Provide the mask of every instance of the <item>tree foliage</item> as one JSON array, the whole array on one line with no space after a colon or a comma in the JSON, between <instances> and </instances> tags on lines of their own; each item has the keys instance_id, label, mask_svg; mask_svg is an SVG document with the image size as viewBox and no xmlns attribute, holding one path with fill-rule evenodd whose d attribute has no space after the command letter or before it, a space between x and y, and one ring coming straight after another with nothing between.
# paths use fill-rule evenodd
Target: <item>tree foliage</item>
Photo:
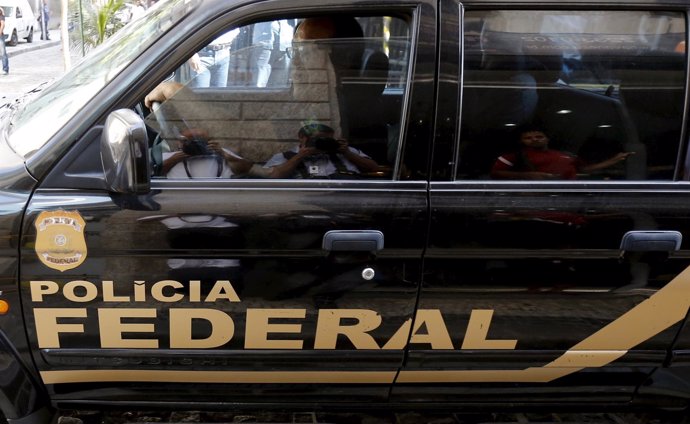
<instances>
[{"instance_id":1,"label":"tree foliage","mask_svg":"<svg viewBox=\"0 0 690 424\"><path fill-rule=\"evenodd\" d=\"M101 1L79 0L69 0L69 6L70 10L74 10L69 23L70 33L70 50L85 53L104 42L107 38L111 36L125 24L127 19L123 18L125 0L105 0Z\"/></svg>"}]
</instances>

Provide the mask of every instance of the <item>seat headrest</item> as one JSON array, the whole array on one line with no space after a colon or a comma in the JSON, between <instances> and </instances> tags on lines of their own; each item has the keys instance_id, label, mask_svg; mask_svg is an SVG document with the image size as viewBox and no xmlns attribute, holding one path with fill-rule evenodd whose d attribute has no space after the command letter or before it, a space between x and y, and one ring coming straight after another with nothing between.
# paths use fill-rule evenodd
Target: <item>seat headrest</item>
<instances>
[{"instance_id":1,"label":"seat headrest","mask_svg":"<svg viewBox=\"0 0 690 424\"><path fill-rule=\"evenodd\" d=\"M377 94L381 94L385 88L388 81L389 63L388 57L381 51L369 51L364 54L362 69L360 73L361 81L366 84L369 89Z\"/></svg>"}]
</instances>

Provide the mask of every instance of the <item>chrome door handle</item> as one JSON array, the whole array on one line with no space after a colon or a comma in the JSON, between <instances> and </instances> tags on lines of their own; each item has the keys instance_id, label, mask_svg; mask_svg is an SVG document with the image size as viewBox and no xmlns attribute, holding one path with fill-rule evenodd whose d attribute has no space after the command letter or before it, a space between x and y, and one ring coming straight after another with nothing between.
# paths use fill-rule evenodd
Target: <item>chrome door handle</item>
<instances>
[{"instance_id":1,"label":"chrome door handle","mask_svg":"<svg viewBox=\"0 0 690 424\"><path fill-rule=\"evenodd\" d=\"M333 230L327 232L323 237L322 248L327 251L359 251L374 252L382 250L384 246L384 237L382 231L372 230Z\"/></svg>"}]
</instances>

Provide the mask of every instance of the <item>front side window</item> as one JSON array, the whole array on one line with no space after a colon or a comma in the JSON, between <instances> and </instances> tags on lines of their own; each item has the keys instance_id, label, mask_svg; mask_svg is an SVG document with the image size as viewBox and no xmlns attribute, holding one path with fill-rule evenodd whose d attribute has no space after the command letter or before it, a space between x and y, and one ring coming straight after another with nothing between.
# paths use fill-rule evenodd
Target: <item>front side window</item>
<instances>
[{"instance_id":1,"label":"front side window","mask_svg":"<svg viewBox=\"0 0 690 424\"><path fill-rule=\"evenodd\" d=\"M324 16L278 18L227 29L189 57L176 71L173 81L164 82L150 98L161 101L161 107L149 117L148 124L160 133L152 153L155 177L171 179L200 178L232 178L331 179L390 178L397 151L403 100L407 84L411 42L408 21L399 17L334 15Z\"/></svg>"},{"instance_id":2,"label":"front side window","mask_svg":"<svg viewBox=\"0 0 690 424\"><path fill-rule=\"evenodd\" d=\"M671 180L677 177L675 166L679 152L686 68L686 24L682 13L629 11L470 11L465 13L462 125L457 177L461 179L528 180Z\"/></svg>"}]
</instances>

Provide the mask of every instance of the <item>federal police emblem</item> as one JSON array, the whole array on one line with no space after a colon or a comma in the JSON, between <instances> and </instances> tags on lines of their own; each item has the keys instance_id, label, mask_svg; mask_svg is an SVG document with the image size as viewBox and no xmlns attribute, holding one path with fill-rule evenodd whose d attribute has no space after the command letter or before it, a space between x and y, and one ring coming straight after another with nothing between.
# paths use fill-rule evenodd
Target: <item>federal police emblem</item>
<instances>
[{"instance_id":1,"label":"federal police emblem","mask_svg":"<svg viewBox=\"0 0 690 424\"><path fill-rule=\"evenodd\" d=\"M37 255L41 262L50 268L63 272L77 267L83 263L87 256L87 250L84 233L85 222L78 211L45 211L40 213L35 222L37 233L35 248Z\"/></svg>"}]
</instances>

